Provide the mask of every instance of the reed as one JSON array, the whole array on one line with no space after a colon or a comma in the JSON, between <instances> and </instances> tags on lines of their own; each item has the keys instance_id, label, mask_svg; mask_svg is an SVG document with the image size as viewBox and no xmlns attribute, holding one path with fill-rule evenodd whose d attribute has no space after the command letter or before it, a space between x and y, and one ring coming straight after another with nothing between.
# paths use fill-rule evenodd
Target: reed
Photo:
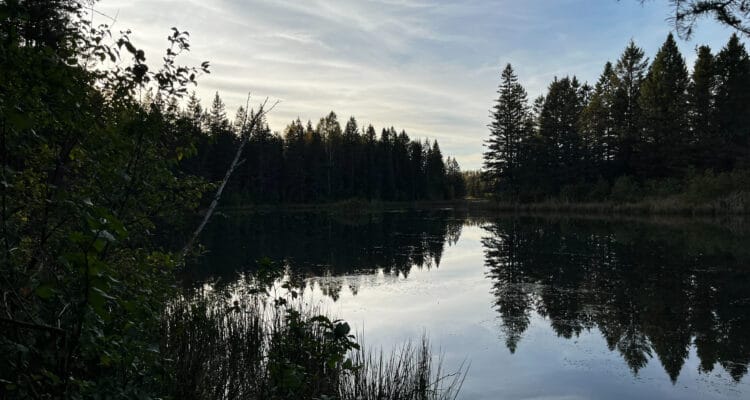
<instances>
[{"instance_id":1,"label":"reed","mask_svg":"<svg viewBox=\"0 0 750 400\"><path fill-rule=\"evenodd\" d=\"M184 399L333 399L350 400L387 399L444 400L455 399L465 376L463 367L453 374L445 374L441 359L433 354L429 343L425 337L417 344L408 343L388 353L366 350L350 332L349 325L342 321L329 318L316 309L285 298L274 299L255 293L229 297L223 293L205 292L179 298L169 306L162 323L164 364L172 375L173 397Z\"/></svg>"}]
</instances>

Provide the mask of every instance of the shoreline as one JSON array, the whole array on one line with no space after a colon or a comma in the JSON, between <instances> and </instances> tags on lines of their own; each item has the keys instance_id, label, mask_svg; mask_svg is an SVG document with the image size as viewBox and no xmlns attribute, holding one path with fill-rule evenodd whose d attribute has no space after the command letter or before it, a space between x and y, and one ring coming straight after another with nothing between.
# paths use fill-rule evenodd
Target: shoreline
<instances>
[{"instance_id":1,"label":"shoreline","mask_svg":"<svg viewBox=\"0 0 750 400\"><path fill-rule=\"evenodd\" d=\"M661 198L647 198L637 202L573 202L554 200L530 203L513 203L484 198L430 201L372 201L356 199L324 203L260 204L252 204L220 207L223 212L268 212L275 211L298 212L323 212L346 213L375 212L413 209L414 210L452 209L462 211L497 212L519 214L554 214L561 213L573 215L578 214L604 216L652 215L675 216L743 216L750 215L750 192L738 192L730 195L702 201L690 201L677 196Z\"/></svg>"}]
</instances>

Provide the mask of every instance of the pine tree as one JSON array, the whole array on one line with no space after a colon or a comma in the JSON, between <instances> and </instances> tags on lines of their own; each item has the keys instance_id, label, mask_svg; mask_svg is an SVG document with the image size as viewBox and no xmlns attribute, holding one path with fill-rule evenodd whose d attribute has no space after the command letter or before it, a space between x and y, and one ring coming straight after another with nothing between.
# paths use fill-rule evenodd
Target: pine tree
<instances>
[{"instance_id":1,"label":"pine tree","mask_svg":"<svg viewBox=\"0 0 750 400\"><path fill-rule=\"evenodd\" d=\"M617 146L616 163L619 174L633 173L633 157L636 146L640 139L640 131L642 123L642 114L639 103L640 89L648 67L648 61L643 50L631 40L614 67L614 73L615 95L612 101L612 113Z\"/></svg>"},{"instance_id":2,"label":"pine tree","mask_svg":"<svg viewBox=\"0 0 750 400\"><path fill-rule=\"evenodd\" d=\"M731 168L737 165L748 165L747 153L750 142L750 59L747 52L737 36L733 35L725 46L716 56L717 83L715 104L716 110L716 127L722 139L723 144L720 156L723 168Z\"/></svg>"},{"instance_id":3,"label":"pine tree","mask_svg":"<svg viewBox=\"0 0 750 400\"><path fill-rule=\"evenodd\" d=\"M638 169L645 176L677 176L687 165L687 147L689 136L687 110L688 112L688 101L687 92L689 80L686 64L671 33L657 54L641 87L640 104L643 114L643 139L639 152Z\"/></svg>"},{"instance_id":4,"label":"pine tree","mask_svg":"<svg viewBox=\"0 0 750 400\"><path fill-rule=\"evenodd\" d=\"M485 145L487 149L484 154L484 162L483 167L486 178L495 192L500 192L504 185L510 191L517 192L517 185L518 155L520 143L530 135L530 117L526 91L519 82L511 64L507 64L501 75L501 81L498 91L499 96L491 113L490 136Z\"/></svg>"}]
</instances>

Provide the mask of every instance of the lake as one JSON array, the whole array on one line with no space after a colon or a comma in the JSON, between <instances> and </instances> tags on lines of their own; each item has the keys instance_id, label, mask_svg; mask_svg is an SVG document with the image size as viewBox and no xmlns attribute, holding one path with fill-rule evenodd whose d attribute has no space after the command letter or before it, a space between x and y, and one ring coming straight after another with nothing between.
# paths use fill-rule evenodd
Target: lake
<instances>
[{"instance_id":1,"label":"lake","mask_svg":"<svg viewBox=\"0 0 750 400\"><path fill-rule=\"evenodd\" d=\"M317 213L224 214L216 217L202 239L207 252L190 271L189 280L196 283L212 280L218 286L232 284L242 272L251 272L260 258L267 257L288 267L288 279L304 291L304 300L350 322L369 347L388 349L426 333L449 371L470 363L460 399L750 399L750 379L747 375L750 358L750 225L734 220L719 221L666 218L596 219L592 218L477 215L447 209L426 211L398 211L346 216Z\"/></svg>"}]
</instances>

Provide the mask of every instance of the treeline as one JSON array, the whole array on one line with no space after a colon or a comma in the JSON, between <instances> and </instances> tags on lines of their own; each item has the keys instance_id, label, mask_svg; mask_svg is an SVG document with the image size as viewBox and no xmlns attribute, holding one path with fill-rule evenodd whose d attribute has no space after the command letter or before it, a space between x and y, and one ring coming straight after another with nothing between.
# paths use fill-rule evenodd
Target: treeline
<instances>
[{"instance_id":1,"label":"treeline","mask_svg":"<svg viewBox=\"0 0 750 400\"><path fill-rule=\"evenodd\" d=\"M342 126L334 112L320 119L315 128L310 120L305 125L298 119L287 125L282 134L272 132L265 120L250 132L242 132L242 122L245 118L245 110L241 108L232 122L227 118L224 104L217 93L210 108L205 111L194 94L181 114L190 121L198 137L197 155L181 163L186 172L214 181L223 178L243 135L248 135L248 142L243 152L244 163L239 166L229 183L225 199L231 204L258 203L304 203L334 201L355 198L374 200L398 201L451 199L464 196L465 187L458 162L452 158L444 159L437 142L411 140L404 130L399 132L393 127L382 129L379 136L372 124L361 128L353 116Z\"/></svg>"},{"instance_id":2,"label":"treeline","mask_svg":"<svg viewBox=\"0 0 750 400\"><path fill-rule=\"evenodd\" d=\"M576 77L555 78L548 88L548 92L529 105L526 92L509 64L502 73L497 100L492 112L491 132L484 155L483 176L487 191L518 201L536 201L557 196L572 200L606 200L613 188L679 185L684 179L705 171L724 172L748 168L750 155L750 58L739 38L735 34L715 56L707 45L697 48L697 58L691 75L671 33L650 64L643 51L631 41L616 63L607 63L595 86L580 83Z\"/></svg>"}]
</instances>

